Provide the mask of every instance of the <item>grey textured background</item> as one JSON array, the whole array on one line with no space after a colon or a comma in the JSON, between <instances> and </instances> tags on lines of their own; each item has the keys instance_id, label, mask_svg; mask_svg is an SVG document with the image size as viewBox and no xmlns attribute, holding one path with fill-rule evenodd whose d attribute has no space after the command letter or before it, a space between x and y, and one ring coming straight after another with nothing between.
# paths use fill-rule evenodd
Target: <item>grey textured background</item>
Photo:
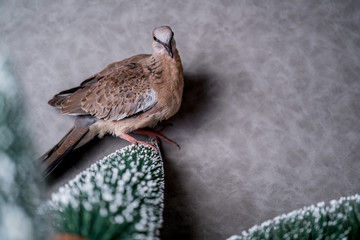
<instances>
[{"instance_id":1,"label":"grey textured background","mask_svg":"<svg viewBox=\"0 0 360 240\"><path fill-rule=\"evenodd\" d=\"M151 31L157 25L169 25L173 28L185 71L185 90L181 111L170 121L174 124L165 134L182 145L180 150L163 143L166 178L165 206L163 239L223 239L280 214L321 201L325 201L360 192L360 107L359 103L360 91L360 5L357 1L101 1L5 1L0 3L0 41L8 47L17 75L21 78L29 116L39 156L56 143L72 125L73 118L61 115L46 103L57 92L74 86L112 62L140 53L151 53ZM55 175L51 185L51 191L91 163L127 144L122 140L106 136L81 149L67 159L68 165L74 165L63 175Z\"/></svg>"}]
</instances>

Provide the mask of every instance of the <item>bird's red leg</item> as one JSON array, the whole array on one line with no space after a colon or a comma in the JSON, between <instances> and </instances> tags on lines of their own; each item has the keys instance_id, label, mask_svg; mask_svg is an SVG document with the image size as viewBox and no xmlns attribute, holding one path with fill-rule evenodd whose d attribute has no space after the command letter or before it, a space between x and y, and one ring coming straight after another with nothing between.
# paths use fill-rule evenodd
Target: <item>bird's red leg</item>
<instances>
[{"instance_id":1,"label":"bird's red leg","mask_svg":"<svg viewBox=\"0 0 360 240\"><path fill-rule=\"evenodd\" d=\"M133 131L133 133L138 134L145 135L154 138L157 142L159 145L159 138L171 144L177 146L180 150L180 146L177 143L170 139L164 136L162 133L163 132L169 127L167 126L164 127L164 128L159 131L148 130L144 129L138 129Z\"/></svg>"},{"instance_id":2,"label":"bird's red leg","mask_svg":"<svg viewBox=\"0 0 360 240\"><path fill-rule=\"evenodd\" d=\"M141 144L146 145L152 147L157 153L158 151L158 150L154 145L154 144L147 142L139 141L129 135L124 133L125 134L121 134L119 137L137 146L139 144Z\"/></svg>"}]
</instances>

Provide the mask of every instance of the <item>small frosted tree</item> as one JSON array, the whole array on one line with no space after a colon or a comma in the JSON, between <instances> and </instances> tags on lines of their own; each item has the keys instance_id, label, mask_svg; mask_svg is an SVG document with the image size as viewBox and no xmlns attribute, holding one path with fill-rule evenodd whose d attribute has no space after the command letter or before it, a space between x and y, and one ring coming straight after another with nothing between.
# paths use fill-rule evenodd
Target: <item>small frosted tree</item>
<instances>
[{"instance_id":1,"label":"small frosted tree","mask_svg":"<svg viewBox=\"0 0 360 240\"><path fill-rule=\"evenodd\" d=\"M324 202L319 203L315 206L306 207L302 209L291 212L288 214L279 216L271 220L265 222L259 226L255 226L244 232L238 236L233 236L227 240L249 240L286 239L293 240L300 239L353 240L360 239L360 195L355 195L353 196L345 197L331 201L329 206L326 206Z\"/></svg>"},{"instance_id":2,"label":"small frosted tree","mask_svg":"<svg viewBox=\"0 0 360 240\"><path fill-rule=\"evenodd\" d=\"M84 238L108 240L113 239L159 239L159 233L162 222L164 192L163 162L158 152L148 146L141 145L126 147L106 157L78 175L53 195L48 204L54 215L54 227L60 235L65 233L80 236Z\"/></svg>"},{"instance_id":3,"label":"small frosted tree","mask_svg":"<svg viewBox=\"0 0 360 240\"><path fill-rule=\"evenodd\" d=\"M0 239L6 239L17 240L46 239L49 229L45 219L47 215L39 213L38 209L42 202L42 187L40 167L36 165L36 160L32 151L30 139L24 118L25 112L21 100L21 95L18 90L17 85L17 81L11 73L9 62L0 54Z\"/></svg>"}]
</instances>

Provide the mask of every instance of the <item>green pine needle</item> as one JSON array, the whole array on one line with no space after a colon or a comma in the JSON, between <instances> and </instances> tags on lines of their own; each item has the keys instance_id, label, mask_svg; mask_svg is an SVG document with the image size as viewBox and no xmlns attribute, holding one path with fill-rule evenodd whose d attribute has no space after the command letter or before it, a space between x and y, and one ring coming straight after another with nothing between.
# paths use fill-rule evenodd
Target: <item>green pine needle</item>
<instances>
[{"instance_id":1,"label":"green pine needle","mask_svg":"<svg viewBox=\"0 0 360 240\"><path fill-rule=\"evenodd\" d=\"M233 236L227 240L254 240L259 239L263 240L272 239L289 239L293 240L298 239L302 239L351 240L360 239L360 195L355 195L353 196L345 197L330 202L330 206L326 206L324 202L318 203L317 206L312 205L312 206L297 210L285 215L279 216L270 221L265 222L259 226L255 226L248 230L243 232L241 236Z\"/></svg>"},{"instance_id":2,"label":"green pine needle","mask_svg":"<svg viewBox=\"0 0 360 240\"><path fill-rule=\"evenodd\" d=\"M141 145L126 147L106 157L78 175L66 185L60 188L58 192L53 194L49 206L54 211L56 227L58 232L79 235L86 238L107 240L114 239L159 239L159 230L162 224L162 218L164 191L163 163L159 153L155 152L151 147Z\"/></svg>"}]
</instances>

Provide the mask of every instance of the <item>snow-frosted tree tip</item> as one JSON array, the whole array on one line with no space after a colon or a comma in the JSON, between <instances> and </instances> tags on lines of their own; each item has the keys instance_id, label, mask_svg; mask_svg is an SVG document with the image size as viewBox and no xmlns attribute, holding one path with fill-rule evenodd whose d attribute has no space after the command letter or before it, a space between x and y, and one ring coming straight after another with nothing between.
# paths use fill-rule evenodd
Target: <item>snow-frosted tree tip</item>
<instances>
[{"instance_id":1,"label":"snow-frosted tree tip","mask_svg":"<svg viewBox=\"0 0 360 240\"><path fill-rule=\"evenodd\" d=\"M307 207L276 217L272 220L267 221L258 226L257 225L251 228L247 231L242 232L242 235L229 237L228 240L250 240L261 239L265 240L270 239L322 239L337 240L360 239L360 196L358 194L348 197L343 197L338 200L332 200L327 207L323 201L314 206Z\"/></svg>"},{"instance_id":2,"label":"snow-frosted tree tip","mask_svg":"<svg viewBox=\"0 0 360 240\"><path fill-rule=\"evenodd\" d=\"M79 174L67 184L54 193L48 205L54 214L54 224L58 232L78 235L90 239L158 239L160 228L162 224L162 217L164 193L164 178L163 163L160 155L153 148L143 145L128 146L108 156L94 164L86 170Z\"/></svg>"}]
</instances>

